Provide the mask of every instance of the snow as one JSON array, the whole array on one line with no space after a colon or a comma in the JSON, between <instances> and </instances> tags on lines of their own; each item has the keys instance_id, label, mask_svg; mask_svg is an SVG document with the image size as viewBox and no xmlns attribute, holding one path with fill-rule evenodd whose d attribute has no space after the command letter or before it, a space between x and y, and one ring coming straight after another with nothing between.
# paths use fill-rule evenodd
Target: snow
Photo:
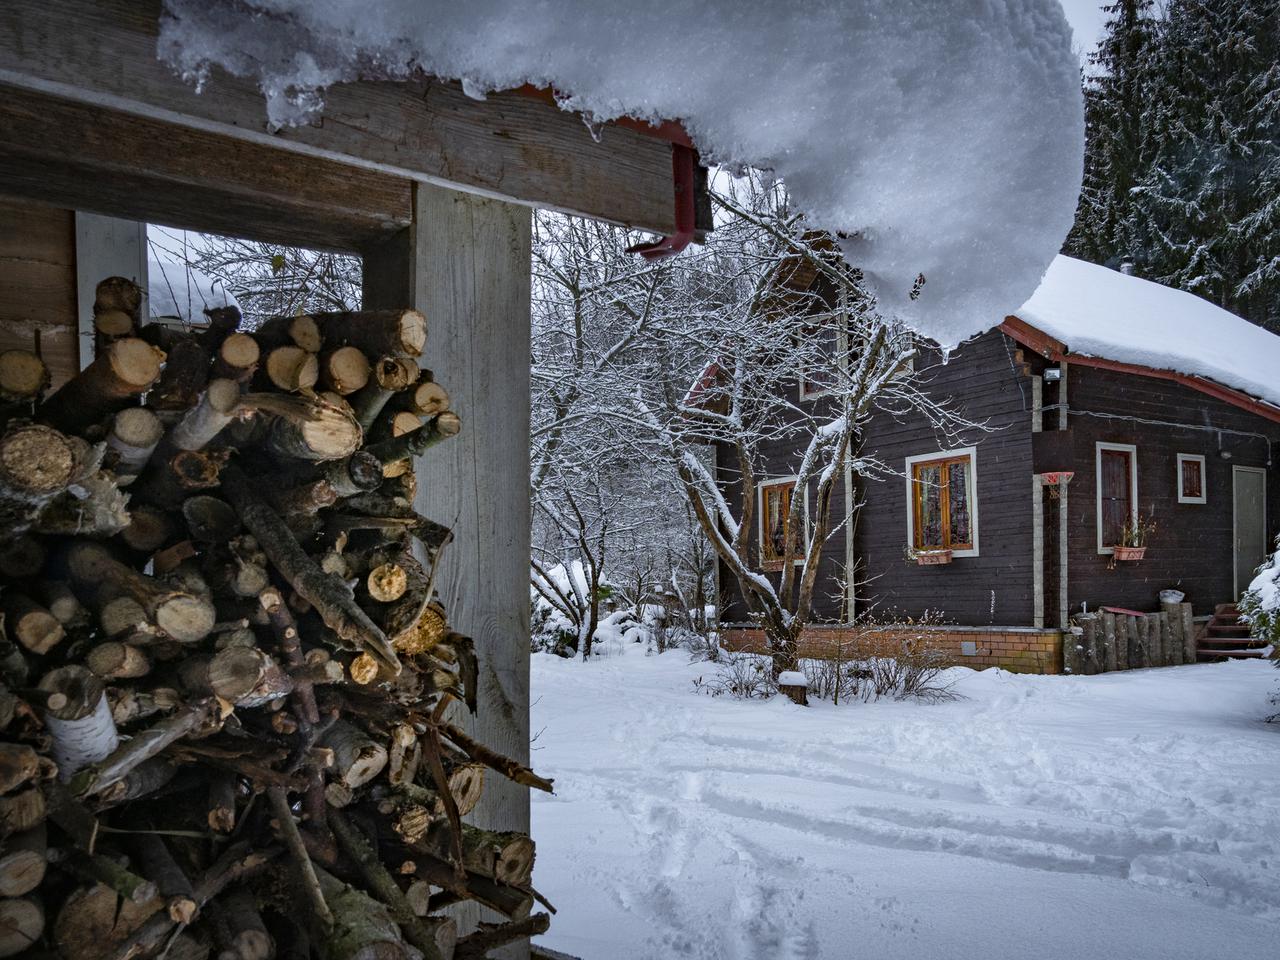
<instances>
[{"instance_id":1,"label":"snow","mask_svg":"<svg viewBox=\"0 0 1280 960\"><path fill-rule=\"evenodd\" d=\"M207 322L203 312L206 308L239 305L222 281L186 265L152 259L149 263L148 282L148 300L150 317L177 317L188 323L202 324Z\"/></svg>"},{"instance_id":2,"label":"snow","mask_svg":"<svg viewBox=\"0 0 1280 960\"><path fill-rule=\"evenodd\" d=\"M1247 660L1074 678L954 670L959 701L933 705L885 702L797 709L787 700L741 702L695 694L691 681L716 669L675 652L649 657L634 654L584 665L537 654L532 666L534 767L556 779L556 794L533 796L533 831L539 847L534 883L559 909L543 945L589 960L610 957L712 960L744 958L1013 960L1112 957L1134 960L1271 959L1280 933L1277 881L1280 876L1280 728L1260 722L1278 675L1270 664Z\"/></svg>"},{"instance_id":3,"label":"snow","mask_svg":"<svg viewBox=\"0 0 1280 960\"><path fill-rule=\"evenodd\" d=\"M1054 259L1040 286L1015 314L1022 320L1064 342L1071 352L1205 377L1280 406L1280 382L1274 374L1280 363L1280 337L1195 295L1100 266L1060 255Z\"/></svg>"},{"instance_id":4,"label":"snow","mask_svg":"<svg viewBox=\"0 0 1280 960\"><path fill-rule=\"evenodd\" d=\"M849 260L863 269L886 315L897 316L944 345L953 345L1006 315L1032 292L1072 223L1082 173L1083 116L1079 69L1071 32L1058 0L824 0L799 7L783 0L701 0L514 2L510 0L475 0L464 4L407 0L165 0L158 55L194 83L203 84L214 64L260 82L271 125L307 123L322 109L324 88L354 78L404 78L419 71L461 80L472 97L529 83L555 89L565 109L579 111L593 123L625 116L680 119L707 162L768 168L781 177L813 226L839 233ZM916 300L911 291L921 273L926 281Z\"/></svg>"},{"instance_id":5,"label":"snow","mask_svg":"<svg viewBox=\"0 0 1280 960\"><path fill-rule=\"evenodd\" d=\"M806 677L802 672L796 671L785 671L780 673L777 679L777 683L781 686L801 686L808 687L808 682Z\"/></svg>"}]
</instances>

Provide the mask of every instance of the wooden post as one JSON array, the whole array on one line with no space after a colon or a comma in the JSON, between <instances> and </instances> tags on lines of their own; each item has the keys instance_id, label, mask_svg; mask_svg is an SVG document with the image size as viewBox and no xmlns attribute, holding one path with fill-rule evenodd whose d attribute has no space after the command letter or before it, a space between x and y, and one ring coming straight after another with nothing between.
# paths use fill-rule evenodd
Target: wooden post
<instances>
[{"instance_id":1,"label":"wooden post","mask_svg":"<svg viewBox=\"0 0 1280 960\"><path fill-rule=\"evenodd\" d=\"M1120 657L1117 645L1116 628L1116 614L1107 612L1103 616L1103 628L1105 648L1105 670L1112 671L1119 669L1122 661L1127 665L1127 650L1124 657Z\"/></svg>"},{"instance_id":2,"label":"wooden post","mask_svg":"<svg viewBox=\"0 0 1280 960\"><path fill-rule=\"evenodd\" d=\"M1116 622L1117 669L1127 670L1133 668L1130 659L1130 651L1131 647L1129 618L1123 615L1117 615Z\"/></svg>"},{"instance_id":3,"label":"wooden post","mask_svg":"<svg viewBox=\"0 0 1280 960\"><path fill-rule=\"evenodd\" d=\"M428 329L424 365L440 372L464 427L458 436L432 449L416 462L419 479L416 509L453 528L454 540L445 550L436 582L452 628L473 638L480 667L478 716L474 719L459 709L453 720L482 742L524 764L529 761L529 612L530 512L528 491L531 216L529 209L419 183L415 185L413 226L386 244L364 251L364 308L414 307L426 314ZM487 779L484 797L469 820L486 829L529 831L528 789L496 777ZM528 957L527 943L504 948L503 957ZM463 925L476 914L462 913Z\"/></svg>"},{"instance_id":4,"label":"wooden post","mask_svg":"<svg viewBox=\"0 0 1280 960\"><path fill-rule=\"evenodd\" d=\"M1033 474L1031 478L1032 488L1032 517L1033 555L1032 562L1033 584L1033 627L1042 628L1045 624L1044 551L1044 484L1041 476ZM1041 375L1031 376L1031 431L1036 434L1042 430L1042 402L1043 381Z\"/></svg>"},{"instance_id":5,"label":"wooden post","mask_svg":"<svg viewBox=\"0 0 1280 960\"><path fill-rule=\"evenodd\" d=\"M1167 631L1166 662L1171 665L1180 665L1186 662L1185 657L1185 641L1181 611L1181 604L1174 602L1162 602L1162 613Z\"/></svg>"},{"instance_id":6,"label":"wooden post","mask_svg":"<svg viewBox=\"0 0 1280 960\"><path fill-rule=\"evenodd\" d=\"M1193 664L1198 662L1196 628L1194 621L1193 608L1191 603L1185 602L1180 605L1179 615L1181 620L1184 649L1183 654L1184 663Z\"/></svg>"},{"instance_id":7,"label":"wooden post","mask_svg":"<svg viewBox=\"0 0 1280 960\"><path fill-rule=\"evenodd\" d=\"M1160 626L1161 640L1161 656L1160 665L1167 666L1175 664L1175 649L1180 656L1181 650L1180 642L1174 639L1172 621L1167 613L1162 612L1157 615Z\"/></svg>"},{"instance_id":8,"label":"wooden post","mask_svg":"<svg viewBox=\"0 0 1280 960\"><path fill-rule=\"evenodd\" d=\"M1130 669L1136 669L1142 666L1142 647L1138 624L1139 618L1131 616L1124 616L1120 619L1123 621L1126 637L1128 656L1128 664Z\"/></svg>"},{"instance_id":9,"label":"wooden post","mask_svg":"<svg viewBox=\"0 0 1280 960\"><path fill-rule=\"evenodd\" d=\"M1078 676L1084 674L1083 628L1069 628L1063 632L1063 670L1066 674Z\"/></svg>"},{"instance_id":10,"label":"wooden post","mask_svg":"<svg viewBox=\"0 0 1280 960\"><path fill-rule=\"evenodd\" d=\"M1137 628L1139 655L1139 666L1144 668L1152 666L1150 633L1151 625L1149 619L1143 615L1133 618Z\"/></svg>"},{"instance_id":11,"label":"wooden post","mask_svg":"<svg viewBox=\"0 0 1280 960\"><path fill-rule=\"evenodd\" d=\"M1083 672L1087 675L1093 675L1101 672L1099 652L1099 635L1097 614L1094 614L1083 620L1084 631L1082 641L1084 657Z\"/></svg>"}]
</instances>

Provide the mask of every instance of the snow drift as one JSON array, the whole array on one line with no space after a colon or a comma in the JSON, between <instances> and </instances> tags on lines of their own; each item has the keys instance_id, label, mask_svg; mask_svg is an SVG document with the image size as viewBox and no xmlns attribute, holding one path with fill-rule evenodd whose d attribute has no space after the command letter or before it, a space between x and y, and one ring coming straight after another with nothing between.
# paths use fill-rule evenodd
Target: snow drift
<instances>
[{"instance_id":1,"label":"snow drift","mask_svg":"<svg viewBox=\"0 0 1280 960\"><path fill-rule=\"evenodd\" d=\"M639 4L616 0L472 0L466 4L413 0L167 0L158 53L187 78L200 83L212 63L259 81L272 125L304 123L323 107L324 88L360 78L405 78L418 71L461 80L471 96L531 83L556 89L564 108L579 111L594 122L624 117L681 119L706 161L766 168L781 176L814 225L841 233L847 257L864 270L884 309L946 345L998 322L1033 291L1071 224L1082 172L1083 124L1078 62L1059 0L820 0L814 3L662 0ZM917 299L910 296L918 274L926 279Z\"/></svg>"}]
</instances>

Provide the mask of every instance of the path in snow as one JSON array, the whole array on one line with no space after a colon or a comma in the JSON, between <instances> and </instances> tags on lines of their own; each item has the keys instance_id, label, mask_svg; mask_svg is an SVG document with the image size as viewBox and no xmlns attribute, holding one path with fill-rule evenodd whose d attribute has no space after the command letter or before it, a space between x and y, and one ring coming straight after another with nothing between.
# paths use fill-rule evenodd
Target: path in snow
<instances>
[{"instance_id":1,"label":"path in snow","mask_svg":"<svg viewBox=\"0 0 1280 960\"><path fill-rule=\"evenodd\" d=\"M588 960L688 957L703 960L766 958L982 958L1274 958L1280 938L1280 729L1259 722L1280 676L1268 663L1238 662L1069 678L955 670L963 701L937 705L886 703L799 708L783 701L743 703L697 695L690 680L715 669L674 652L657 658L636 655L584 665L537 654L533 670L534 766L557 780L556 796L535 795L532 820L539 848L535 884L561 909L543 943Z\"/></svg>"}]
</instances>

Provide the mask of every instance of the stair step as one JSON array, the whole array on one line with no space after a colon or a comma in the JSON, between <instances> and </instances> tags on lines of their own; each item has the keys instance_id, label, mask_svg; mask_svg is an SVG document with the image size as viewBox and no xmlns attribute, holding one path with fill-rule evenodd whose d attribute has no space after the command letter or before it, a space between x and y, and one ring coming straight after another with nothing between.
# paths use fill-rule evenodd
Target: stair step
<instances>
[{"instance_id":1,"label":"stair step","mask_svg":"<svg viewBox=\"0 0 1280 960\"><path fill-rule=\"evenodd\" d=\"M1214 616L1239 616L1239 610L1235 603L1216 604L1214 611Z\"/></svg>"},{"instance_id":2,"label":"stair step","mask_svg":"<svg viewBox=\"0 0 1280 960\"><path fill-rule=\"evenodd\" d=\"M1265 648L1243 649L1206 649L1202 647L1197 647L1197 658L1204 660L1262 658L1265 653Z\"/></svg>"},{"instance_id":3,"label":"stair step","mask_svg":"<svg viewBox=\"0 0 1280 960\"><path fill-rule=\"evenodd\" d=\"M1242 633L1247 635L1251 630L1251 625L1244 623L1224 624L1226 623L1211 622L1207 628L1209 632L1217 631L1225 633L1238 634Z\"/></svg>"},{"instance_id":4,"label":"stair step","mask_svg":"<svg viewBox=\"0 0 1280 960\"><path fill-rule=\"evenodd\" d=\"M1197 640L1198 647L1221 649L1244 649L1267 646L1266 642L1255 638L1209 637L1202 637Z\"/></svg>"}]
</instances>

